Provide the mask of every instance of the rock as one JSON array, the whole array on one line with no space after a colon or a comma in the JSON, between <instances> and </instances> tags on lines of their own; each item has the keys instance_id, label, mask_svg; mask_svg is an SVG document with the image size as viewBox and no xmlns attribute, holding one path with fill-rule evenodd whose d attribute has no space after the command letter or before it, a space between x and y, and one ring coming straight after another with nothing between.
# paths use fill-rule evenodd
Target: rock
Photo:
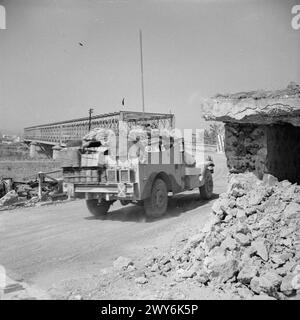
<instances>
[{"instance_id":1,"label":"rock","mask_svg":"<svg viewBox=\"0 0 300 320\"><path fill-rule=\"evenodd\" d=\"M151 266L150 270L151 272L155 272L159 271L159 265L156 263L155 263Z\"/></svg>"},{"instance_id":2,"label":"rock","mask_svg":"<svg viewBox=\"0 0 300 320\"><path fill-rule=\"evenodd\" d=\"M292 280L292 287L296 290L300 290L300 273L299 273L295 275Z\"/></svg>"},{"instance_id":3,"label":"rock","mask_svg":"<svg viewBox=\"0 0 300 320\"><path fill-rule=\"evenodd\" d=\"M249 201L248 203L250 207L256 206L260 204L262 202L265 195L264 193L260 192L260 190L258 189L253 189L253 190L249 192L248 197Z\"/></svg>"},{"instance_id":4,"label":"rock","mask_svg":"<svg viewBox=\"0 0 300 320\"><path fill-rule=\"evenodd\" d=\"M166 273L167 272L171 271L171 267L170 264L168 264L163 267L162 271Z\"/></svg>"},{"instance_id":5,"label":"rock","mask_svg":"<svg viewBox=\"0 0 300 320\"><path fill-rule=\"evenodd\" d=\"M252 247L258 256L260 256L264 261L268 261L269 257L269 252L266 239L259 238L252 242Z\"/></svg>"},{"instance_id":6,"label":"rock","mask_svg":"<svg viewBox=\"0 0 300 320\"><path fill-rule=\"evenodd\" d=\"M300 273L300 263L299 265L295 265L292 269L293 274L297 274Z\"/></svg>"},{"instance_id":7,"label":"rock","mask_svg":"<svg viewBox=\"0 0 300 320\"><path fill-rule=\"evenodd\" d=\"M239 265L237 260L230 254L226 255L223 249L224 248L216 248L209 256L205 258L203 262L204 266L207 270L211 278L217 278L218 281L225 282L227 281L236 275L239 270Z\"/></svg>"},{"instance_id":8,"label":"rock","mask_svg":"<svg viewBox=\"0 0 300 320\"><path fill-rule=\"evenodd\" d=\"M196 271L195 270L191 268L192 269L187 270L183 270L181 273L181 277L184 278L192 278L196 275Z\"/></svg>"},{"instance_id":9,"label":"rock","mask_svg":"<svg viewBox=\"0 0 300 320\"><path fill-rule=\"evenodd\" d=\"M198 233L194 235L190 238L189 239L187 245L191 248L196 248L200 242L201 243L204 239L205 237L205 233L201 232L199 233Z\"/></svg>"},{"instance_id":10,"label":"rock","mask_svg":"<svg viewBox=\"0 0 300 320\"><path fill-rule=\"evenodd\" d=\"M292 283L294 276L293 274L287 274L282 280L281 287L280 285L280 290L283 294L287 296L291 296L296 294L296 289L294 288Z\"/></svg>"},{"instance_id":11,"label":"rock","mask_svg":"<svg viewBox=\"0 0 300 320\"><path fill-rule=\"evenodd\" d=\"M127 266L133 265L133 261L131 259L124 257L121 256L117 258L113 263L113 267L116 269L122 271L120 270L125 270L129 267Z\"/></svg>"},{"instance_id":12,"label":"rock","mask_svg":"<svg viewBox=\"0 0 300 320\"><path fill-rule=\"evenodd\" d=\"M246 214L248 217L255 214L257 211L255 207L249 207L251 208L246 208L245 210Z\"/></svg>"},{"instance_id":13,"label":"rock","mask_svg":"<svg viewBox=\"0 0 300 320\"><path fill-rule=\"evenodd\" d=\"M228 223L229 222L233 219L233 215L232 214L228 214L228 216L227 214L224 220L224 222Z\"/></svg>"},{"instance_id":14,"label":"rock","mask_svg":"<svg viewBox=\"0 0 300 320\"><path fill-rule=\"evenodd\" d=\"M246 210L248 203L247 197L246 196L242 196L244 197L237 198L236 203L236 207L239 209Z\"/></svg>"},{"instance_id":15,"label":"rock","mask_svg":"<svg viewBox=\"0 0 300 320\"><path fill-rule=\"evenodd\" d=\"M276 294L277 291L281 283L282 279L276 272L270 271L261 276L252 278L250 285L251 290L258 294L263 292L272 295Z\"/></svg>"},{"instance_id":16,"label":"rock","mask_svg":"<svg viewBox=\"0 0 300 320\"><path fill-rule=\"evenodd\" d=\"M215 214L217 216L221 219L224 219L227 214L229 213L229 199L221 197L215 201L212 206L212 210Z\"/></svg>"},{"instance_id":17,"label":"rock","mask_svg":"<svg viewBox=\"0 0 300 320\"><path fill-rule=\"evenodd\" d=\"M0 206L6 206L11 205L17 202L18 200L18 195L15 190L11 190L3 196L0 200Z\"/></svg>"},{"instance_id":18,"label":"rock","mask_svg":"<svg viewBox=\"0 0 300 320\"><path fill-rule=\"evenodd\" d=\"M193 253L196 260L200 260L200 261L204 259L205 255L205 254L204 250L200 247L199 247L195 248L195 249Z\"/></svg>"},{"instance_id":19,"label":"rock","mask_svg":"<svg viewBox=\"0 0 300 320\"><path fill-rule=\"evenodd\" d=\"M244 195L245 195L245 191L241 188L233 188L231 191L231 195L236 198L241 197Z\"/></svg>"},{"instance_id":20,"label":"rock","mask_svg":"<svg viewBox=\"0 0 300 320\"><path fill-rule=\"evenodd\" d=\"M280 231L280 237L282 238L286 238L298 229L297 228L296 226L292 226L294 227L285 228Z\"/></svg>"},{"instance_id":21,"label":"rock","mask_svg":"<svg viewBox=\"0 0 300 320\"><path fill-rule=\"evenodd\" d=\"M237 247L237 243L235 239L233 239L230 235L226 237L221 244L221 248L222 247L225 249L233 250Z\"/></svg>"},{"instance_id":22,"label":"rock","mask_svg":"<svg viewBox=\"0 0 300 320\"><path fill-rule=\"evenodd\" d=\"M135 282L138 284L144 284L148 283L148 279L145 277L139 277L135 279Z\"/></svg>"},{"instance_id":23,"label":"rock","mask_svg":"<svg viewBox=\"0 0 300 320\"><path fill-rule=\"evenodd\" d=\"M251 280L258 275L258 270L260 269L256 266L249 265L245 265L241 270L239 273L237 278L238 280L239 281L244 284L250 284Z\"/></svg>"},{"instance_id":24,"label":"rock","mask_svg":"<svg viewBox=\"0 0 300 320\"><path fill-rule=\"evenodd\" d=\"M205 237L204 244L204 248L206 253L207 253L213 249L215 247L220 245L224 238L221 234L215 231L214 231L210 233Z\"/></svg>"},{"instance_id":25,"label":"rock","mask_svg":"<svg viewBox=\"0 0 300 320\"><path fill-rule=\"evenodd\" d=\"M288 260L292 257L292 254L290 253L284 253L280 254L272 254L271 258L271 262L272 261L276 264L280 266L281 266Z\"/></svg>"},{"instance_id":26,"label":"rock","mask_svg":"<svg viewBox=\"0 0 300 320\"><path fill-rule=\"evenodd\" d=\"M236 214L236 218L241 222L244 222L245 221L247 217L245 211L241 209L238 209Z\"/></svg>"},{"instance_id":27,"label":"rock","mask_svg":"<svg viewBox=\"0 0 300 320\"><path fill-rule=\"evenodd\" d=\"M274 176L270 174L264 174L263 179L263 183L269 186L273 186L277 184L278 183L278 179Z\"/></svg>"},{"instance_id":28,"label":"rock","mask_svg":"<svg viewBox=\"0 0 300 320\"><path fill-rule=\"evenodd\" d=\"M239 223L236 228L236 232L239 233L243 233L241 234L248 235L246 234L251 233L251 231L247 225L248 224L243 223Z\"/></svg>"},{"instance_id":29,"label":"rock","mask_svg":"<svg viewBox=\"0 0 300 320\"><path fill-rule=\"evenodd\" d=\"M286 219L292 219L300 216L300 205L299 203L291 202L285 209L283 213Z\"/></svg>"},{"instance_id":30,"label":"rock","mask_svg":"<svg viewBox=\"0 0 300 320\"><path fill-rule=\"evenodd\" d=\"M250 290L246 287L240 287L242 288L237 288L237 292L240 297L244 299L252 299L253 295L252 291Z\"/></svg>"},{"instance_id":31,"label":"rock","mask_svg":"<svg viewBox=\"0 0 300 320\"><path fill-rule=\"evenodd\" d=\"M247 235L241 234L243 233L239 233L235 235L235 238L240 245L245 246L250 245L251 241L250 237Z\"/></svg>"}]
</instances>

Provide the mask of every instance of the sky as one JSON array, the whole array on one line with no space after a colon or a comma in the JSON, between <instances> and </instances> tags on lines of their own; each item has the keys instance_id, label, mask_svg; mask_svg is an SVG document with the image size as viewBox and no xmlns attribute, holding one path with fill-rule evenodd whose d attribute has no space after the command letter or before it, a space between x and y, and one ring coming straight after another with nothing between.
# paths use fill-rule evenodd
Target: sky
<instances>
[{"instance_id":1,"label":"sky","mask_svg":"<svg viewBox=\"0 0 300 320\"><path fill-rule=\"evenodd\" d=\"M138 0L0 0L6 11L6 30L0 30L0 131L8 130L22 133L23 127L87 116L89 107L97 114L122 110L121 101L125 97L125 110L142 110L140 71L139 27L143 33L144 80L145 90L145 110L151 112L175 112L177 128L202 128L205 124L201 114L201 101L216 94L261 89L278 89L286 87L291 80L300 83L300 31L291 28L292 8L295 4L300 4L300 0L160 0Z\"/></svg>"}]
</instances>

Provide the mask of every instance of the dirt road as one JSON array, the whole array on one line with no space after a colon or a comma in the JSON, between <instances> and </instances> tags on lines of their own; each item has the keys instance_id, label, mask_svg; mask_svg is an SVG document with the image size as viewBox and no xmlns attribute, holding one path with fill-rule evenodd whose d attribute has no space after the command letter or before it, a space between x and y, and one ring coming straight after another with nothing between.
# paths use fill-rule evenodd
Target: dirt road
<instances>
[{"instance_id":1,"label":"dirt road","mask_svg":"<svg viewBox=\"0 0 300 320\"><path fill-rule=\"evenodd\" d=\"M26 283L33 284L43 290L47 290L63 281L83 277L87 275L96 276L102 268L110 267L115 259L120 256L126 256L135 259L146 255L154 250L162 250L184 234L188 234L194 227L201 228L208 218L213 200L206 202L199 199L199 194L197 190L176 196L171 200L169 210L163 218L150 221L145 219L142 208L130 205L123 207L118 202L113 205L108 216L104 220L94 219L87 210L84 201L78 200L72 202L42 207L13 210L0 213L0 264L5 267L7 274L14 279L23 279ZM224 156L216 154L214 158L216 165L216 171L214 175L215 191L215 197L226 189L226 169Z\"/></svg>"}]
</instances>

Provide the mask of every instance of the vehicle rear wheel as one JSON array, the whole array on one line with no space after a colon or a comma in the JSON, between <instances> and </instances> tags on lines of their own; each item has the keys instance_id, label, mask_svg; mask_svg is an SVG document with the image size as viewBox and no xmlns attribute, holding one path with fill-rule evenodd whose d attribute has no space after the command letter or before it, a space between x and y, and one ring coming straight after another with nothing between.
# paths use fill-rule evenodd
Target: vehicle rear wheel
<instances>
[{"instance_id":1,"label":"vehicle rear wheel","mask_svg":"<svg viewBox=\"0 0 300 320\"><path fill-rule=\"evenodd\" d=\"M90 213L96 217L100 217L106 215L110 207L110 203L106 201L104 201L98 202L98 199L90 199L85 201L88 209Z\"/></svg>"},{"instance_id":2,"label":"vehicle rear wheel","mask_svg":"<svg viewBox=\"0 0 300 320\"><path fill-rule=\"evenodd\" d=\"M207 168L206 170L205 177L205 181L204 185L199 188L200 192L200 194L201 198L207 200L212 198L213 192L213 179L212 174Z\"/></svg>"},{"instance_id":3,"label":"vehicle rear wheel","mask_svg":"<svg viewBox=\"0 0 300 320\"><path fill-rule=\"evenodd\" d=\"M163 180L158 178L154 182L152 188L150 197L144 200L144 206L145 212L148 217L154 218L162 216L166 211L167 210L168 200L168 192L166 184Z\"/></svg>"}]
</instances>

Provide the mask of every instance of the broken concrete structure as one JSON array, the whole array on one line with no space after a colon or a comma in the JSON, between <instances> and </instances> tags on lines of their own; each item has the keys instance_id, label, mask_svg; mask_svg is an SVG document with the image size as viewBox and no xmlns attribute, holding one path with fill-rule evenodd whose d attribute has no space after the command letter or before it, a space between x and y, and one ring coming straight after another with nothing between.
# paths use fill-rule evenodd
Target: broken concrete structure
<instances>
[{"instance_id":1,"label":"broken concrete structure","mask_svg":"<svg viewBox=\"0 0 300 320\"><path fill-rule=\"evenodd\" d=\"M218 96L206 102L203 109L207 120L221 121L225 123L225 150L228 167L231 172L239 173L248 171L255 172L260 179L264 173L269 173L275 176L280 180L287 179L292 182L300 183L300 86L296 84L292 83L285 89L274 92L262 92L256 93L252 92L240 94Z\"/></svg>"}]
</instances>

